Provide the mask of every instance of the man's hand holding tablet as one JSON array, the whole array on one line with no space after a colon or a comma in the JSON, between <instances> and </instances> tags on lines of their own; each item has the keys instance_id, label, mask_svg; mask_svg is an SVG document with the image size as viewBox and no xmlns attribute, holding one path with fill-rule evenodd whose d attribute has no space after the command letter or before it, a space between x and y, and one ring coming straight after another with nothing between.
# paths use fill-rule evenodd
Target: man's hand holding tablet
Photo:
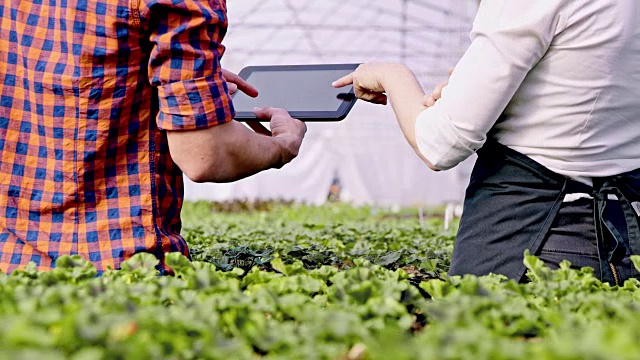
<instances>
[{"instance_id":1,"label":"man's hand holding tablet","mask_svg":"<svg viewBox=\"0 0 640 360\"><path fill-rule=\"evenodd\" d=\"M247 124L254 132L267 136L271 136L278 141L282 147L286 149L283 161L283 163L287 163L297 156L299 147L306 131L306 126L295 121L285 109L271 107L265 108L254 107L252 110L257 119L270 122L271 131L266 128L259 122L248 122ZM253 98L259 97L259 91L241 77L227 70L223 70L223 76L228 85L230 95L238 94L238 90L246 96Z\"/></svg>"}]
</instances>

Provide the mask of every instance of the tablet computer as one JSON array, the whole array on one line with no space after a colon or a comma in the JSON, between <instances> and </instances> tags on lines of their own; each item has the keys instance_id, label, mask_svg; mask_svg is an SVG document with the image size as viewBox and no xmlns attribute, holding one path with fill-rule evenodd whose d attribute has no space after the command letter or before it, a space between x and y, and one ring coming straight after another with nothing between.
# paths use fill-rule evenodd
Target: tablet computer
<instances>
[{"instance_id":1,"label":"tablet computer","mask_svg":"<svg viewBox=\"0 0 640 360\"><path fill-rule=\"evenodd\" d=\"M239 91L234 94L232 99L236 114L235 119L241 121L260 121L251 110L255 107L273 107L286 109L292 117L304 121L340 121L346 117L356 101L352 86L337 89L331 86L332 82L354 71L360 64L333 64L329 65L295 65L273 66L252 66L244 68L238 75L259 90L258 98L252 98Z\"/></svg>"}]
</instances>

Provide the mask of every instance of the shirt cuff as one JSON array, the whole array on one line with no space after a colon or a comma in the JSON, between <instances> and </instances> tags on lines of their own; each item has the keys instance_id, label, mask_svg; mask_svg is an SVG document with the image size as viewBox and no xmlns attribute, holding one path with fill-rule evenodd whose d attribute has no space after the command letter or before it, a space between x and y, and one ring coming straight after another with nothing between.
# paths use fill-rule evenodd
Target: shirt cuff
<instances>
[{"instance_id":1,"label":"shirt cuff","mask_svg":"<svg viewBox=\"0 0 640 360\"><path fill-rule=\"evenodd\" d=\"M157 124L160 129L174 131L194 130L206 128L230 122L236 116L226 83L219 74L213 76L164 84L158 87L159 109Z\"/></svg>"},{"instance_id":2,"label":"shirt cuff","mask_svg":"<svg viewBox=\"0 0 640 360\"><path fill-rule=\"evenodd\" d=\"M466 137L457 129L448 115L437 105L424 110L417 117L415 129L417 146L420 152L429 162L434 167L439 170L447 170L454 167L476 152L483 145L484 141L475 141Z\"/></svg>"}]
</instances>

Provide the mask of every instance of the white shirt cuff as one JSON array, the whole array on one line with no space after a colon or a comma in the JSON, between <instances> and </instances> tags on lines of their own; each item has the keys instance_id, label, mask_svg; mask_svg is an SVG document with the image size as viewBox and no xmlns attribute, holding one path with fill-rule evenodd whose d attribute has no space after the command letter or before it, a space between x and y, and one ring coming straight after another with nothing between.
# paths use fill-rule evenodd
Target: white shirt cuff
<instances>
[{"instance_id":1,"label":"white shirt cuff","mask_svg":"<svg viewBox=\"0 0 640 360\"><path fill-rule=\"evenodd\" d=\"M483 145L484 141L476 141L463 135L454 125L450 117L442 111L441 107L436 102L436 105L422 111L417 117L415 129L417 146L421 154L438 170L446 170L451 169L470 156Z\"/></svg>"}]
</instances>

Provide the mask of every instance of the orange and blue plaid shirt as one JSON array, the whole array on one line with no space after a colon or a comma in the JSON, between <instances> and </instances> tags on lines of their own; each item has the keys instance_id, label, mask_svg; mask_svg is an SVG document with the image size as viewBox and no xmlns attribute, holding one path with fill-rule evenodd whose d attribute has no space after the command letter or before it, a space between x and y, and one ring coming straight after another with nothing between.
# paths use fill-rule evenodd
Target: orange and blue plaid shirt
<instances>
[{"instance_id":1,"label":"orange and blue plaid shirt","mask_svg":"<svg viewBox=\"0 0 640 360\"><path fill-rule=\"evenodd\" d=\"M234 113L219 61L224 51L221 41L227 29L226 4L223 0L4 0L0 5L0 271L10 272L34 261L43 271L54 266L60 255L78 254L93 262L100 271L119 268L122 261L139 252L154 253L162 260L164 253L178 251L188 255L188 246L180 235L183 192L182 173L170 157L165 131L196 130L232 121Z\"/></svg>"}]
</instances>

